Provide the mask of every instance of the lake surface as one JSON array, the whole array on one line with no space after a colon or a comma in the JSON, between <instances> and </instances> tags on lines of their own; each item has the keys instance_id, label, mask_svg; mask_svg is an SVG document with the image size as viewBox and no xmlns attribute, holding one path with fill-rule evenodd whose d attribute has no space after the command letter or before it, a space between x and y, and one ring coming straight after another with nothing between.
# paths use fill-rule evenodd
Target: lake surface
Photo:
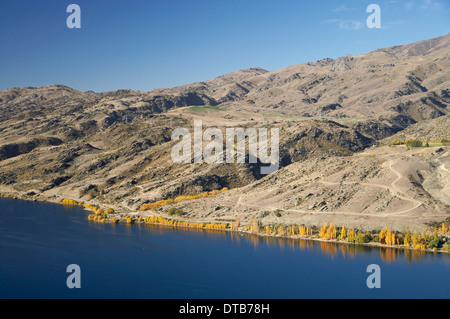
<instances>
[{"instance_id":1,"label":"lake surface","mask_svg":"<svg viewBox=\"0 0 450 319\"><path fill-rule=\"evenodd\" d=\"M0 298L274 298L302 299L312 298L450 298L450 259L449 255L325 243L300 240L274 239L223 232L202 231L143 225L99 224L87 220L88 213L79 207L64 207L57 204L6 199L0 199ZM69 289L65 283L69 274L66 270L69 264L78 264L81 270L81 289ZM366 270L369 264L379 264L381 271L381 288L369 289L365 283L369 274Z\"/></svg>"}]
</instances>

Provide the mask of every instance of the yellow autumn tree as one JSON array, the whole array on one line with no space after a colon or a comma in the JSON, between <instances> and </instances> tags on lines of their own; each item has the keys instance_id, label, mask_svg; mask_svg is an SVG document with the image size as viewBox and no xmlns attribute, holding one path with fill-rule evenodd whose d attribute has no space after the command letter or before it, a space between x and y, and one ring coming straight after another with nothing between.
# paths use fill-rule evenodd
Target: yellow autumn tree
<instances>
[{"instance_id":1,"label":"yellow autumn tree","mask_svg":"<svg viewBox=\"0 0 450 319\"><path fill-rule=\"evenodd\" d=\"M253 221L250 227L250 231L255 233L258 234L259 234L259 226L256 220L257 219L253 219Z\"/></svg>"},{"instance_id":2,"label":"yellow autumn tree","mask_svg":"<svg viewBox=\"0 0 450 319\"><path fill-rule=\"evenodd\" d=\"M351 230L347 232L347 242L355 242L356 238L356 234L354 229L351 229Z\"/></svg>"},{"instance_id":3,"label":"yellow autumn tree","mask_svg":"<svg viewBox=\"0 0 450 319\"><path fill-rule=\"evenodd\" d=\"M447 227L446 223L442 223L441 225L440 232L443 236L444 235L449 231L448 225Z\"/></svg>"},{"instance_id":4,"label":"yellow autumn tree","mask_svg":"<svg viewBox=\"0 0 450 319\"><path fill-rule=\"evenodd\" d=\"M395 233L390 231L386 226L380 233L380 243L383 243L383 240L386 245L396 245L397 240L396 239Z\"/></svg>"},{"instance_id":5,"label":"yellow autumn tree","mask_svg":"<svg viewBox=\"0 0 450 319\"><path fill-rule=\"evenodd\" d=\"M341 240L345 240L347 236L347 231L344 225L341 230L341 232L339 238Z\"/></svg>"},{"instance_id":6,"label":"yellow autumn tree","mask_svg":"<svg viewBox=\"0 0 450 319\"><path fill-rule=\"evenodd\" d=\"M299 226L299 230L298 231L300 236L304 237L305 236L312 235L312 229L310 229L307 227L303 226Z\"/></svg>"},{"instance_id":7,"label":"yellow autumn tree","mask_svg":"<svg viewBox=\"0 0 450 319\"><path fill-rule=\"evenodd\" d=\"M411 245L411 233L409 229L408 229L406 234L404 238L404 244L406 247L410 247Z\"/></svg>"},{"instance_id":8,"label":"yellow autumn tree","mask_svg":"<svg viewBox=\"0 0 450 319\"><path fill-rule=\"evenodd\" d=\"M75 206L79 205L79 202L75 200L66 198L65 198L62 200L62 204L66 206Z\"/></svg>"},{"instance_id":9,"label":"yellow autumn tree","mask_svg":"<svg viewBox=\"0 0 450 319\"><path fill-rule=\"evenodd\" d=\"M417 231L415 231L412 237L412 242L411 246L414 248L419 249L421 249L422 245L421 240L422 240L421 236L418 235Z\"/></svg>"},{"instance_id":10,"label":"yellow autumn tree","mask_svg":"<svg viewBox=\"0 0 450 319\"><path fill-rule=\"evenodd\" d=\"M397 242L396 239L395 233L392 232L391 235L391 245L396 245Z\"/></svg>"},{"instance_id":11,"label":"yellow autumn tree","mask_svg":"<svg viewBox=\"0 0 450 319\"><path fill-rule=\"evenodd\" d=\"M320 238L324 238L326 236L328 228L328 224L326 222L321 228L319 232L319 236Z\"/></svg>"},{"instance_id":12,"label":"yellow autumn tree","mask_svg":"<svg viewBox=\"0 0 450 319\"><path fill-rule=\"evenodd\" d=\"M326 240L335 239L336 237L336 230L332 222L326 230L325 234L323 238L328 239Z\"/></svg>"}]
</instances>

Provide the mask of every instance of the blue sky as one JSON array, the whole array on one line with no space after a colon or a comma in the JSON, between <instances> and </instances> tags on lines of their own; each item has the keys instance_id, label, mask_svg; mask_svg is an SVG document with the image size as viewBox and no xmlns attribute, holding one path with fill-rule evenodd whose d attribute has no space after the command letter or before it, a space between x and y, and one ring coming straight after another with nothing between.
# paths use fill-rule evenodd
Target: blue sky
<instances>
[{"instance_id":1,"label":"blue sky","mask_svg":"<svg viewBox=\"0 0 450 319\"><path fill-rule=\"evenodd\" d=\"M163 87L171 87L209 79L241 69L256 67L272 70L328 57L335 58L348 54L362 54L376 49L440 36L450 32L450 0L385 0L310 1L264 0L130 0L0 0L0 90L16 87L63 84L82 91L93 90L97 92L121 89L146 90ZM69 29L66 24L68 4L77 3L81 9L81 29ZM366 24L368 4L377 3L381 9L381 29L369 29Z\"/></svg>"}]
</instances>

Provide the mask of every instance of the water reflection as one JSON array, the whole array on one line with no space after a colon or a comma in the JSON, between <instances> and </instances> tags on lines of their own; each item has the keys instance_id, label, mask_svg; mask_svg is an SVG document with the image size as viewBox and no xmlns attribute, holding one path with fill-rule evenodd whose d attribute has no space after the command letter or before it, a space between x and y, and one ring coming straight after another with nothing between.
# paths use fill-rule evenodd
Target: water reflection
<instances>
[{"instance_id":1,"label":"water reflection","mask_svg":"<svg viewBox=\"0 0 450 319\"><path fill-rule=\"evenodd\" d=\"M153 224L137 224L133 225L130 226L134 226L143 227L150 229L153 233L158 234L162 234L167 233L167 230L171 230L175 232L181 229L184 230L188 231L218 234L226 234L229 232L224 230L209 229L205 229L207 228L201 229L188 227L176 226L178 227L167 225L162 225L164 224L159 225Z\"/></svg>"},{"instance_id":2,"label":"water reflection","mask_svg":"<svg viewBox=\"0 0 450 319\"><path fill-rule=\"evenodd\" d=\"M233 232L231 232L231 239L240 241L242 237L251 242L253 247L256 249L263 244L267 246L277 246L281 249L289 248L291 249L310 250L319 247L321 252L333 259L338 255L344 258L354 258L358 254L368 254L379 253L381 258L384 262L389 263L396 261L400 256L410 264L421 259L430 257L438 253L433 253L424 251L389 247L374 247L359 245L321 241L317 241L298 238L289 238L266 236L260 236L252 234L244 234Z\"/></svg>"},{"instance_id":3,"label":"water reflection","mask_svg":"<svg viewBox=\"0 0 450 319\"><path fill-rule=\"evenodd\" d=\"M297 238L291 238L267 236L245 233L241 233L234 231L230 231L210 229L201 229L185 227L175 227L167 225L147 224L137 224L129 225L125 224L127 232L127 234L131 234L135 228L146 229L157 235L166 235L168 231L175 232L182 230L190 232L199 232L211 234L226 234L230 236L231 240L239 244L244 240L250 243L254 249L258 249L262 245L269 247L276 246L280 249L303 250L308 250L320 248L321 253L328 256L332 259L338 256L345 258L354 258L358 254L379 254L382 260L387 263L395 262L400 257L406 260L410 264L414 261L432 256L436 253L400 248L367 246L350 244L319 241ZM119 225L113 224L107 224L89 223L97 229L104 227L109 227L113 229Z\"/></svg>"},{"instance_id":4,"label":"water reflection","mask_svg":"<svg viewBox=\"0 0 450 319\"><path fill-rule=\"evenodd\" d=\"M450 266L450 259L448 255L398 249L359 246L288 238L261 236L213 229L203 230L181 227L141 224L132 225L89 223L85 212L79 207L67 208L52 204L0 200L0 281L2 285L0 298L66 298L74 298L74 291L67 289L65 271L69 264L76 263L82 267L84 288L76 292L78 298L226 298L324 298L328 297L351 298L374 298L374 291L367 289L365 271L368 264L392 263L383 274L383 290L377 296L387 298L425 297L430 298L448 296L448 270ZM408 260L414 266L408 267Z\"/></svg>"}]
</instances>

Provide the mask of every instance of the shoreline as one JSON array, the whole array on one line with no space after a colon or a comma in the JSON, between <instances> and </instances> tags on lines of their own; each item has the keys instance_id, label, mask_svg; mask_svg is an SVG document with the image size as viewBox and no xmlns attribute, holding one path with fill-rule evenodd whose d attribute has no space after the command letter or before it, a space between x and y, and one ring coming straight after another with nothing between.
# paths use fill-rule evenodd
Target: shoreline
<instances>
[{"instance_id":1,"label":"shoreline","mask_svg":"<svg viewBox=\"0 0 450 319\"><path fill-rule=\"evenodd\" d=\"M399 245L390 245L374 242L361 243L345 241L337 239L329 239L321 238L316 234L304 236L298 235L283 235L259 233L247 230L243 228L248 226L240 226L240 229L235 229L229 228L229 223L226 223L227 227L218 229L205 227L196 227L187 225L183 225L184 223L199 224L225 225L221 222L217 223L205 222L200 220L187 222L183 220L178 220L166 217L160 214L152 214L136 211L129 210L128 212L115 212L110 214L122 217L121 221L110 222L112 220L107 220L103 222L88 218L88 222L109 223L115 224L117 223L129 225L136 223L141 224L157 226L163 226L173 228L181 228L195 230L213 231L234 232L243 235L257 236L262 238L285 239L300 240L338 244L343 244L376 248L388 248L402 250L419 251L429 253L442 253L450 255L450 251L443 249L434 250L429 248L421 249ZM62 199L71 199L78 203L89 204L105 210L108 208L101 204L69 196L54 194L51 196L33 192L35 194L29 195L32 191L26 192L22 192L0 191L0 198L25 200L29 201L48 202L62 205ZM162 219L175 222L173 224L169 224L146 221L148 217L162 218ZM130 222L124 222L130 214L136 218ZM83 205L65 205L68 206L81 206L86 212L91 210ZM144 213L146 217L138 215ZM446 239L450 236L443 235ZM136 217L141 219L138 221ZM8 193L5 197L5 193Z\"/></svg>"}]
</instances>

